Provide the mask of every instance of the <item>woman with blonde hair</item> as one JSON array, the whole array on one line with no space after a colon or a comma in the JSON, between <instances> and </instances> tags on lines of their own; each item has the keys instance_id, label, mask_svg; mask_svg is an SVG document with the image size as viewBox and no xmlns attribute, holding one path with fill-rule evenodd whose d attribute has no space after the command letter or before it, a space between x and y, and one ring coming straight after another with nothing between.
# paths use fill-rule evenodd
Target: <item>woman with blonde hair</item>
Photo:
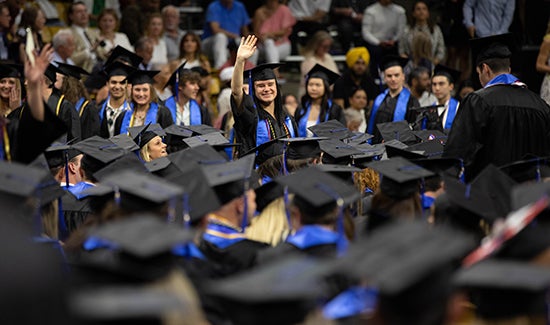
<instances>
[{"instance_id":1,"label":"woman with blonde hair","mask_svg":"<svg viewBox=\"0 0 550 325\"><path fill-rule=\"evenodd\" d=\"M317 64L321 65L336 73L340 72L332 56L329 52L333 43L333 39L328 32L321 30L316 32L308 42L302 53L304 60L301 64L300 68L302 77L299 92L299 98L305 93L305 78L307 73Z\"/></svg>"},{"instance_id":2,"label":"woman with blonde hair","mask_svg":"<svg viewBox=\"0 0 550 325\"><path fill-rule=\"evenodd\" d=\"M129 128L139 126L146 125L152 123L158 123L162 128L166 128L174 123L170 110L159 102L153 86L154 82L153 77L160 71L150 71L136 70L127 78L128 83L132 85L131 90L131 96L130 109L123 112L118 116L115 122L115 134L127 133Z\"/></svg>"}]
</instances>

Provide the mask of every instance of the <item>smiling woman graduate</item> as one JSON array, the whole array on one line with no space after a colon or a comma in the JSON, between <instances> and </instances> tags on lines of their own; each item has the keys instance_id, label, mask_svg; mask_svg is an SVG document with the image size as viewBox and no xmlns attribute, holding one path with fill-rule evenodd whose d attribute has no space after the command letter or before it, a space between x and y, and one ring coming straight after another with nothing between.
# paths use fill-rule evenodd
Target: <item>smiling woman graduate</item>
<instances>
[{"instance_id":1,"label":"smiling woman graduate","mask_svg":"<svg viewBox=\"0 0 550 325\"><path fill-rule=\"evenodd\" d=\"M252 56L256 49L257 38L253 34L241 39L241 43L238 49L236 62L231 83L231 106L235 121L234 127L238 143L242 143L239 154L247 153L253 148L271 140L283 137L291 138L296 136L297 128L295 122L283 109L281 92L273 70L281 64L266 64L260 65L246 72L249 79L251 97L247 96L243 90L243 77L245 61Z\"/></svg>"}]
</instances>

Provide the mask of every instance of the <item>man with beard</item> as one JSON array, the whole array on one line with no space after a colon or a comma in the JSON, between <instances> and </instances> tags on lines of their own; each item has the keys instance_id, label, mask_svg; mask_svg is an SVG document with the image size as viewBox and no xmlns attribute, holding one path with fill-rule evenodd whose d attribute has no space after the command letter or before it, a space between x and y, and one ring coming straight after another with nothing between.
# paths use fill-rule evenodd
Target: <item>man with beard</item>
<instances>
[{"instance_id":1,"label":"man with beard","mask_svg":"<svg viewBox=\"0 0 550 325\"><path fill-rule=\"evenodd\" d=\"M357 88L364 89L367 94L368 103L368 107L371 107L374 99L379 93L378 87L375 84L373 79L368 72L368 68L370 60L370 55L368 51L365 47L356 47L349 50L346 55L346 62L348 69L343 74L340 79L335 82L333 94L333 101L341 107L346 108L350 107L349 99Z\"/></svg>"}]
</instances>

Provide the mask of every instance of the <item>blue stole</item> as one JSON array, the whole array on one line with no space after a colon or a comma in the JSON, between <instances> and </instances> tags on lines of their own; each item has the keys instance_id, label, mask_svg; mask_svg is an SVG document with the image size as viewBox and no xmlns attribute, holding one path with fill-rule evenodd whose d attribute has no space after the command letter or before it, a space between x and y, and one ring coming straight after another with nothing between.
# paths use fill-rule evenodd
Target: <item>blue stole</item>
<instances>
[{"instance_id":1,"label":"blue stole","mask_svg":"<svg viewBox=\"0 0 550 325\"><path fill-rule=\"evenodd\" d=\"M98 249L106 249L113 250L118 248L118 245L115 244L109 241L102 239L98 237L91 236L86 239L86 240L83 244L83 249L87 251L90 251Z\"/></svg>"},{"instance_id":2,"label":"blue stole","mask_svg":"<svg viewBox=\"0 0 550 325\"><path fill-rule=\"evenodd\" d=\"M224 225L209 223L203 235L204 240L213 244L220 249L224 249L246 239L244 234L230 227Z\"/></svg>"},{"instance_id":3,"label":"blue stole","mask_svg":"<svg viewBox=\"0 0 550 325\"><path fill-rule=\"evenodd\" d=\"M144 125L151 123L157 123L157 118L159 106L156 102L151 102L145 118ZM125 134L128 132L128 128L134 125L130 125L133 118L134 110L133 111L134 106L132 102L129 110L125 112L120 132L120 134Z\"/></svg>"},{"instance_id":4,"label":"blue stole","mask_svg":"<svg viewBox=\"0 0 550 325\"><path fill-rule=\"evenodd\" d=\"M424 210L429 210L435 201L435 198L426 195L422 195L422 205Z\"/></svg>"},{"instance_id":5,"label":"blue stole","mask_svg":"<svg viewBox=\"0 0 550 325\"><path fill-rule=\"evenodd\" d=\"M256 146L260 146L262 144L272 140L275 135L272 135L269 128L269 124L267 119L261 120L259 119L257 124L256 137ZM291 137L296 137L295 132L290 118L287 114L284 122L288 129Z\"/></svg>"},{"instance_id":6,"label":"blue stole","mask_svg":"<svg viewBox=\"0 0 550 325\"><path fill-rule=\"evenodd\" d=\"M488 82L484 87L485 88L495 85L499 84L514 85L525 87L526 86L524 83L520 82L518 78L511 74L500 74Z\"/></svg>"},{"instance_id":7,"label":"blue stole","mask_svg":"<svg viewBox=\"0 0 550 325\"><path fill-rule=\"evenodd\" d=\"M2 133L2 135L0 137L0 160L3 160L8 161L8 159L5 152L5 142L9 141L8 137L3 135L5 134L7 135L7 126L5 125L1 127L0 130Z\"/></svg>"},{"instance_id":8,"label":"blue stole","mask_svg":"<svg viewBox=\"0 0 550 325\"><path fill-rule=\"evenodd\" d=\"M104 117L106 108L110 99L110 95L104 102L99 111L99 113L100 125L103 121ZM128 104L126 100L123 102L123 106L124 108L128 107Z\"/></svg>"},{"instance_id":9,"label":"blue stole","mask_svg":"<svg viewBox=\"0 0 550 325\"><path fill-rule=\"evenodd\" d=\"M393 118L393 122L404 120L407 110L407 106L410 96L410 92L407 88L403 87L402 91L399 93L397 103L394 111ZM373 106L369 120L367 131L368 134L373 134L375 125L377 111L384 100L389 93L389 89L386 89L383 93L378 95L375 100Z\"/></svg>"},{"instance_id":10,"label":"blue stole","mask_svg":"<svg viewBox=\"0 0 550 325\"><path fill-rule=\"evenodd\" d=\"M306 137L307 135L307 124L309 117L311 109L311 102L307 102L306 104L307 110L303 116L302 116L298 122L298 136L301 137ZM329 99L328 104L328 108L323 121L322 122L324 122L328 121L330 109L332 108L332 103ZM317 123L317 124L321 123L320 119L318 116ZM303 112L303 107L302 110Z\"/></svg>"},{"instance_id":11,"label":"blue stole","mask_svg":"<svg viewBox=\"0 0 550 325\"><path fill-rule=\"evenodd\" d=\"M300 228L296 233L287 237L286 242L296 247L301 250L307 249L311 247L323 245L329 245L331 244L336 245L343 240L347 242L347 240L341 236L336 232L326 229L318 225L305 225Z\"/></svg>"},{"instance_id":12,"label":"blue stole","mask_svg":"<svg viewBox=\"0 0 550 325\"><path fill-rule=\"evenodd\" d=\"M376 289L357 286L354 286L344 291L326 303L323 309L323 315L326 319L335 320L355 316L364 313L370 313L376 308L378 293Z\"/></svg>"},{"instance_id":13,"label":"blue stole","mask_svg":"<svg viewBox=\"0 0 550 325\"><path fill-rule=\"evenodd\" d=\"M200 106L196 100L190 99L189 103L190 115L190 125L202 125L202 118ZM164 104L169 110L173 118L174 123L177 124L177 103L176 96L172 96L166 100Z\"/></svg>"},{"instance_id":14,"label":"blue stole","mask_svg":"<svg viewBox=\"0 0 550 325\"><path fill-rule=\"evenodd\" d=\"M196 245L193 243L187 243L185 244L180 244L173 247L172 252L173 255L183 257L187 259L195 258L197 259L206 260L206 258Z\"/></svg>"},{"instance_id":15,"label":"blue stole","mask_svg":"<svg viewBox=\"0 0 550 325\"><path fill-rule=\"evenodd\" d=\"M83 104L86 100L84 97L83 97L79 98L79 99L75 105L75 107L76 111L80 113L80 110Z\"/></svg>"},{"instance_id":16,"label":"blue stole","mask_svg":"<svg viewBox=\"0 0 550 325\"><path fill-rule=\"evenodd\" d=\"M79 200L80 200L84 198L88 196L87 195L82 193L82 192L91 187L93 187L96 185L86 182L79 182L73 186L69 187L68 191L72 194Z\"/></svg>"},{"instance_id":17,"label":"blue stole","mask_svg":"<svg viewBox=\"0 0 550 325\"><path fill-rule=\"evenodd\" d=\"M456 115L458 105L458 101L455 98L451 97L449 101L447 117L447 119L444 126L444 129L450 129Z\"/></svg>"},{"instance_id":18,"label":"blue stole","mask_svg":"<svg viewBox=\"0 0 550 325\"><path fill-rule=\"evenodd\" d=\"M230 161L233 160L233 153L234 147L228 146L229 147L225 147L224 150L229 158ZM229 143L234 143L235 139L235 133L234 128L231 128L228 139L231 142Z\"/></svg>"}]
</instances>

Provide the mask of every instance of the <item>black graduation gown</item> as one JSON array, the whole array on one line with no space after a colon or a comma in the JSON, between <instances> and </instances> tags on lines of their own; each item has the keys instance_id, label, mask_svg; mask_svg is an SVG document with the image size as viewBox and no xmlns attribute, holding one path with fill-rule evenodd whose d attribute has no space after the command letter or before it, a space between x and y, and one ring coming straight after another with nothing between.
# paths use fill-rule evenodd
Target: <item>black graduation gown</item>
<instances>
[{"instance_id":1,"label":"black graduation gown","mask_svg":"<svg viewBox=\"0 0 550 325\"><path fill-rule=\"evenodd\" d=\"M81 126L80 119L76 110L73 104L63 98L60 103L61 95L59 91L54 88L52 93L48 99L47 103L52 112L57 116L65 123L67 130L67 141L74 139L81 139Z\"/></svg>"},{"instance_id":2,"label":"black graduation gown","mask_svg":"<svg viewBox=\"0 0 550 325\"><path fill-rule=\"evenodd\" d=\"M87 104L85 103L80 109L79 113L81 129L81 136L82 140L89 138L96 135L100 136L100 126L99 113L97 108L92 101L88 101Z\"/></svg>"},{"instance_id":3,"label":"black graduation gown","mask_svg":"<svg viewBox=\"0 0 550 325\"><path fill-rule=\"evenodd\" d=\"M526 88L516 86L500 84L479 90L467 96L462 102L453 123L444 151L443 157L456 157L464 159L466 180L470 180L489 164L500 166L522 159L525 155L530 154L545 157L550 154L550 107L536 94Z\"/></svg>"},{"instance_id":4,"label":"black graduation gown","mask_svg":"<svg viewBox=\"0 0 550 325\"><path fill-rule=\"evenodd\" d=\"M258 253L257 264L262 264L269 263L273 261L278 259L283 258L291 254L299 253L318 258L333 258L337 256L337 248L335 244L324 244L312 246L305 249L301 249L289 243L285 242L275 247L268 249L262 251Z\"/></svg>"},{"instance_id":5,"label":"black graduation gown","mask_svg":"<svg viewBox=\"0 0 550 325\"><path fill-rule=\"evenodd\" d=\"M12 160L25 164L30 163L56 140L68 131L64 122L53 114L53 113L44 102L45 108L44 117L44 121L38 121L33 118L29 108L25 104L10 113L8 117L10 121L8 129L8 134L10 134L10 145Z\"/></svg>"},{"instance_id":6,"label":"black graduation gown","mask_svg":"<svg viewBox=\"0 0 550 325\"><path fill-rule=\"evenodd\" d=\"M382 138L381 134L376 126L376 124L392 122L398 98L398 96L393 98L388 94L384 100L380 105L377 111L375 119L374 132L374 137L371 142L374 144L381 143L383 139ZM417 99L411 95L407 103L407 111L405 115L405 120L409 123L414 123L416 120L418 114L410 109L416 107L421 107ZM370 116L369 118L367 121L370 121Z\"/></svg>"},{"instance_id":7,"label":"black graduation gown","mask_svg":"<svg viewBox=\"0 0 550 325\"><path fill-rule=\"evenodd\" d=\"M85 198L81 200L79 200L73 195L68 191L62 198L62 205L63 213L68 232L71 233L77 229L85 220L91 212L91 209L89 205L89 198Z\"/></svg>"},{"instance_id":8,"label":"black graduation gown","mask_svg":"<svg viewBox=\"0 0 550 325\"><path fill-rule=\"evenodd\" d=\"M160 104L158 106L157 119L156 123L157 123L163 128L165 128L173 124L174 124L172 116L170 111L164 105ZM115 122L115 130L114 134L116 135L120 134L121 129L124 118L126 114L130 114L130 111L125 111L120 113L117 118Z\"/></svg>"}]
</instances>

